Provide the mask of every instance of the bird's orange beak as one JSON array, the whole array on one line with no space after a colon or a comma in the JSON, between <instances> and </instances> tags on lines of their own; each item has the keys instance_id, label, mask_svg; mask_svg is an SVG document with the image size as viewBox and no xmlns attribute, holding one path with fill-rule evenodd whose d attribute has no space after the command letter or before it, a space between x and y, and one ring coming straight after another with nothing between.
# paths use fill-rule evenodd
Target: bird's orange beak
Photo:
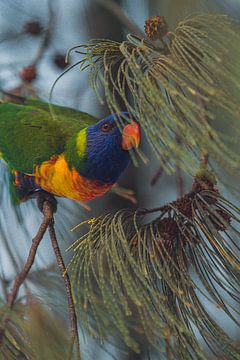
<instances>
[{"instance_id":1,"label":"bird's orange beak","mask_svg":"<svg viewBox=\"0 0 240 360\"><path fill-rule=\"evenodd\" d=\"M124 126L122 133L122 149L125 150L129 150L133 148L133 147L137 148L139 146L140 140L140 128L139 124L135 121L132 121L131 123Z\"/></svg>"}]
</instances>

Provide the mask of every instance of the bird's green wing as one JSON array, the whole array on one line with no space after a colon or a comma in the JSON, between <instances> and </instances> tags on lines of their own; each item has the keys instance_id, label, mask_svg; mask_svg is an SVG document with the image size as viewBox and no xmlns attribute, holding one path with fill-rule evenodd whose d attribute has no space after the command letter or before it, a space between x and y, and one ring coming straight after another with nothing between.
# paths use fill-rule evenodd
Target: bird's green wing
<instances>
[{"instance_id":1,"label":"bird's green wing","mask_svg":"<svg viewBox=\"0 0 240 360\"><path fill-rule=\"evenodd\" d=\"M51 113L48 104L37 100L29 100L23 105L8 103L0 103L0 153L2 158L13 168L25 173L31 174L35 165L40 164L44 161L48 160L51 156L59 154L65 151L66 146L68 139L82 129L98 121L98 119L86 113L71 109L54 105L51 105Z\"/></svg>"}]
</instances>

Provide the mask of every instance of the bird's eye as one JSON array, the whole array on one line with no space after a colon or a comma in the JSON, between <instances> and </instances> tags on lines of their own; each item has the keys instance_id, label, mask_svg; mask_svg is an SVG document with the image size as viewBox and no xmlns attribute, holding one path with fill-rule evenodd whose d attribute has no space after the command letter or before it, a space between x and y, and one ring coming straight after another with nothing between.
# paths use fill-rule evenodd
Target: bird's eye
<instances>
[{"instance_id":1,"label":"bird's eye","mask_svg":"<svg viewBox=\"0 0 240 360\"><path fill-rule=\"evenodd\" d=\"M101 128L102 132L109 132L111 129L111 125L108 123L104 123Z\"/></svg>"}]
</instances>

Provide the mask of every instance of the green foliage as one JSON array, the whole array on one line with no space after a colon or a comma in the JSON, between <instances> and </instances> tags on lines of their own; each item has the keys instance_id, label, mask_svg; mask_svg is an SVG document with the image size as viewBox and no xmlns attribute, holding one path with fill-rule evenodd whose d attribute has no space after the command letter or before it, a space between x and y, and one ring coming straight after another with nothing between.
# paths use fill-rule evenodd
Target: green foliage
<instances>
[{"instance_id":1,"label":"green foliage","mask_svg":"<svg viewBox=\"0 0 240 360\"><path fill-rule=\"evenodd\" d=\"M139 122L164 170L170 173L178 165L191 174L197 174L191 192L176 201L157 209L121 210L114 214L103 215L84 223L91 227L72 247L74 253L70 266L76 297L81 313L81 324L94 336L102 340L111 338L109 334L116 334L135 351L139 351L139 343L145 342L167 357L177 359L208 359L209 355L201 345L202 340L214 355L234 359L239 359L239 352L233 340L223 329L210 311L211 307L222 316L239 326L239 281L240 269L237 254L239 250L239 209L220 195L215 182L215 176L206 169L207 161L212 166L235 176L239 176L239 154L236 150L239 135L240 41L239 24L225 15L213 14L203 14L181 21L174 32L167 32L163 19L156 19L163 23L165 32L152 36L155 41L130 35L121 43L108 40L95 40L74 50L84 56L78 63L83 71L86 67L90 72L90 82L99 98L102 86L109 107L112 112L122 111L122 101L127 109ZM158 31L149 21L149 31Z\"/></svg>"},{"instance_id":2,"label":"green foliage","mask_svg":"<svg viewBox=\"0 0 240 360\"><path fill-rule=\"evenodd\" d=\"M141 39L129 34L127 40L121 43L108 40L95 40L87 44L79 46L78 52L84 56L79 62L81 69L90 68L90 81L95 91L99 94L99 85L103 86L107 102L111 111L116 112L122 110L117 99L121 98L126 108L140 123L155 153L161 160L166 171L172 171L176 162L192 175L197 168L200 151L207 150L213 159L231 173L237 173L239 169L239 157L235 154L234 144L236 147L239 134L239 110L240 37L239 24L225 15L213 14L203 14L185 20L179 23L175 31L171 32L153 42L146 39Z\"/></svg>"},{"instance_id":3,"label":"green foliage","mask_svg":"<svg viewBox=\"0 0 240 360\"><path fill-rule=\"evenodd\" d=\"M39 295L34 296L30 295L22 297L14 306L10 311L7 304L2 301L0 303L0 327L5 329L3 338L1 338L0 355L0 359L14 360L18 359L25 360L44 360L48 359L55 360L63 360L67 359L70 353L71 345L69 329L66 325L64 317L66 314L66 303L62 301L63 297L61 280L55 272L55 267L44 270L38 270L31 272L28 278L27 289L29 290L31 284L37 284Z\"/></svg>"},{"instance_id":4,"label":"green foliage","mask_svg":"<svg viewBox=\"0 0 240 360\"><path fill-rule=\"evenodd\" d=\"M100 336L100 340L108 338L108 334L115 332L123 339L128 346L138 351L135 334L162 353L169 349L174 359L208 359L207 355L201 347L199 340L202 338L216 356L224 355L230 359L238 359L239 353L232 340L224 331L209 310L212 306L220 316L224 315L238 325L239 288L240 265L236 255L239 250L239 246L236 240L239 235L239 210L219 195L216 189L204 190L195 190L174 202L159 209L145 210L121 210L114 214L109 214L87 221L90 228L73 246L74 255L70 266L72 270L72 282L75 286L77 303L81 309L81 324L94 336ZM154 220L148 220L150 215L154 216Z\"/></svg>"},{"instance_id":5,"label":"green foliage","mask_svg":"<svg viewBox=\"0 0 240 360\"><path fill-rule=\"evenodd\" d=\"M69 268L79 314L79 325L100 341L111 340L114 335L137 353L142 342L157 351L161 356L178 360L195 359L209 359L209 355L201 344L202 340L216 357L224 356L229 359L239 359L239 351L230 335L223 330L215 316L224 317L239 326L239 281L240 269L238 255L240 250L238 242L240 222L239 209L220 195L213 178L203 166L190 192L176 201L156 209L121 210L114 214L109 214L84 222L90 229L70 247L74 252ZM224 15L196 15L180 23L175 31L160 36L155 42L130 35L121 43L105 40L96 40L80 47L78 52L85 56L80 61L81 69L90 69L90 81L98 96L102 86L111 112L123 111L119 104L119 99L124 103L126 108L140 123L156 155L160 160L165 171L170 172L175 168L176 163L191 174L195 172L203 155L207 155L212 163L219 165L235 176L239 169L239 157L236 151L239 132L239 109L240 39L239 24ZM18 305L13 308L1 351L3 356L26 359L66 358L68 346L68 335L62 325L37 302ZM6 307L2 304L0 314L1 320L6 315ZM57 109L51 107L51 114L56 121ZM47 287L44 274L42 278L36 277ZM43 346L39 347L38 339L43 339ZM51 304L56 305L54 299Z\"/></svg>"}]
</instances>

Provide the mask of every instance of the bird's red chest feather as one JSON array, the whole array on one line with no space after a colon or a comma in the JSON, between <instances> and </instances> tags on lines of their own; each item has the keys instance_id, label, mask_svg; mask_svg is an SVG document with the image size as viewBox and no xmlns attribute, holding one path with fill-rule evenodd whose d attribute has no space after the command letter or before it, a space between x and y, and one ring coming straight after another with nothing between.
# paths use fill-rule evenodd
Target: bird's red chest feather
<instances>
[{"instance_id":1,"label":"bird's red chest feather","mask_svg":"<svg viewBox=\"0 0 240 360\"><path fill-rule=\"evenodd\" d=\"M44 162L40 165L36 167L34 173L28 176L34 177L35 181L36 187L44 190L57 196L69 198L74 200L85 201L91 200L106 193L113 185L112 183L102 183L98 181L86 178L82 176L74 169L69 169L68 165L63 154L61 155L52 157L50 160ZM16 187L20 185L16 183Z\"/></svg>"}]
</instances>

